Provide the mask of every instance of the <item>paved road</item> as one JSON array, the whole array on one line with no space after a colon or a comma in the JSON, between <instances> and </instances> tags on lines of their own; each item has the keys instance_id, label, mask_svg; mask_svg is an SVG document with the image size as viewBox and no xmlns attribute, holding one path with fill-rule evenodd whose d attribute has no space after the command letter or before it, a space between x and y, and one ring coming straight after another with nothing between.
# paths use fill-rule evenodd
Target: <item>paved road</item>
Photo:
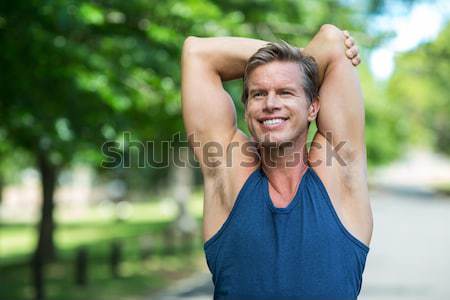
<instances>
[{"instance_id":1,"label":"paved road","mask_svg":"<svg viewBox=\"0 0 450 300\"><path fill-rule=\"evenodd\" d=\"M384 189L370 192L374 214L374 232L370 251L365 269L363 286L359 300L443 300L450 299L450 198L439 197L422 191ZM187 280L182 281L170 290L152 299L163 300L211 300L212 290L209 273L200 273Z\"/></svg>"},{"instance_id":2,"label":"paved road","mask_svg":"<svg viewBox=\"0 0 450 300\"><path fill-rule=\"evenodd\" d=\"M440 300L450 299L450 198L436 197L426 193L416 193L398 190L389 192L374 192L371 199L374 212L374 234L365 272L364 285L360 299L367 300L374 300L379 299Z\"/></svg>"}]
</instances>

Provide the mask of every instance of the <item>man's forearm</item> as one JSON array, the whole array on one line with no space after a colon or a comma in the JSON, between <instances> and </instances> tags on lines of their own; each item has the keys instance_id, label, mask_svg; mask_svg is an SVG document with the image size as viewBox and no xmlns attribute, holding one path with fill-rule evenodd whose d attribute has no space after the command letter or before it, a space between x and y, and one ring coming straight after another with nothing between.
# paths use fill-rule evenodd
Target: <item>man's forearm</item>
<instances>
[{"instance_id":1,"label":"man's forearm","mask_svg":"<svg viewBox=\"0 0 450 300\"><path fill-rule=\"evenodd\" d=\"M219 37L203 38L189 37L185 42L183 49L183 59L195 56L203 62L207 63L212 70L218 73L223 81L231 80L241 78L244 73L246 64L249 58L260 48L264 46L267 42L260 40L247 38L233 37Z\"/></svg>"}]
</instances>

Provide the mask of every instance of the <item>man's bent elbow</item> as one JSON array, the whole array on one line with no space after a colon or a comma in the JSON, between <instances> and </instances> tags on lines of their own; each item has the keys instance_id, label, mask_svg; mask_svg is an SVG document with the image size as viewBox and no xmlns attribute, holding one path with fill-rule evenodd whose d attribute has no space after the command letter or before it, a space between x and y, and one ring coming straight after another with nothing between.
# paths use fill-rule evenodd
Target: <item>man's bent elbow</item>
<instances>
[{"instance_id":1,"label":"man's bent elbow","mask_svg":"<svg viewBox=\"0 0 450 300\"><path fill-rule=\"evenodd\" d=\"M326 47L329 54L334 58L345 59L345 51L344 47L345 37L343 31L337 27L333 25L329 24L325 24L321 26L318 35Z\"/></svg>"},{"instance_id":2,"label":"man's bent elbow","mask_svg":"<svg viewBox=\"0 0 450 300\"><path fill-rule=\"evenodd\" d=\"M182 53L184 57L187 56L191 56L197 54L200 48L199 46L199 42L200 38L193 36L188 36L184 41L182 49Z\"/></svg>"},{"instance_id":3,"label":"man's bent elbow","mask_svg":"<svg viewBox=\"0 0 450 300\"><path fill-rule=\"evenodd\" d=\"M320 35L325 39L331 41L340 41L344 40L344 36L342 30L337 27L334 25L329 24L325 24L323 25L322 25L318 34Z\"/></svg>"}]
</instances>

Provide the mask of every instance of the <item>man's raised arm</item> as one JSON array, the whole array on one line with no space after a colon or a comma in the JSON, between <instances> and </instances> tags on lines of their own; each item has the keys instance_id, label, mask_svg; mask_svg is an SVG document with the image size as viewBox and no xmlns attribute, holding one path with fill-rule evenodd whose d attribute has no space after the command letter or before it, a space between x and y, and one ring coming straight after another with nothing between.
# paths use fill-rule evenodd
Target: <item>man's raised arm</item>
<instances>
[{"instance_id":1,"label":"man's raised arm","mask_svg":"<svg viewBox=\"0 0 450 300\"><path fill-rule=\"evenodd\" d=\"M182 110L186 132L189 137L202 144L212 141L220 143L224 150L237 132L236 119L236 112L230 95L224 90L222 82L242 77L248 59L260 48L264 46L266 42L254 39L231 37L198 38L189 36L184 43L182 57ZM202 153L202 148L194 147L194 151L201 164L202 170L204 169Z\"/></svg>"},{"instance_id":2,"label":"man's raised arm","mask_svg":"<svg viewBox=\"0 0 450 300\"><path fill-rule=\"evenodd\" d=\"M320 108L317 121L318 132L314 138L313 144L323 147L311 148L310 157L313 161L318 159L328 162L316 167L327 187L340 215L341 220L348 230L367 245L369 245L372 233L372 216L368 194L366 152L364 134L365 119L363 98L356 69L348 59L344 58L346 52L358 50L354 48L347 50L343 46L344 40L348 48L352 43L351 39L346 39L346 35L339 29L330 25L322 26L320 31L305 49L306 53L312 55L318 63L323 80L319 93ZM334 147L334 152L342 159L335 161L329 160L330 151L324 150L330 144ZM356 57L353 62L358 63L360 58Z\"/></svg>"},{"instance_id":3,"label":"man's raised arm","mask_svg":"<svg viewBox=\"0 0 450 300\"><path fill-rule=\"evenodd\" d=\"M307 46L303 52L314 57L319 66L319 71L321 79L321 85L319 95L320 108L317 121L318 129L319 133L329 141L335 147L343 143L341 152L350 160L362 159L365 155L364 144L364 107L363 98L356 69L353 65L358 64L360 59L357 53L357 49L353 44L353 40L346 34L336 27L332 25L324 25Z\"/></svg>"}]
</instances>

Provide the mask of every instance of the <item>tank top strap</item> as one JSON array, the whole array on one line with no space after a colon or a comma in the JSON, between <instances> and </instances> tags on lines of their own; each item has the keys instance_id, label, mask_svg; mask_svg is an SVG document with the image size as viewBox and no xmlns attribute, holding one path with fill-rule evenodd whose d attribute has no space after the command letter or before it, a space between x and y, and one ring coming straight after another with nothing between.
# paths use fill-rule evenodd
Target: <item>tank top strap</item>
<instances>
[{"instance_id":1,"label":"tank top strap","mask_svg":"<svg viewBox=\"0 0 450 300\"><path fill-rule=\"evenodd\" d=\"M319 201L318 205L320 205L322 209L326 209L329 213L329 217L333 220L339 229L348 240L349 240L356 246L365 253L369 252L369 247L366 245L347 230L340 219L333 204L326 188L323 182L316 172L310 167L310 174L309 179L312 183L307 186L310 190L314 189L314 191L318 195L315 197L309 197L310 200Z\"/></svg>"}]
</instances>

